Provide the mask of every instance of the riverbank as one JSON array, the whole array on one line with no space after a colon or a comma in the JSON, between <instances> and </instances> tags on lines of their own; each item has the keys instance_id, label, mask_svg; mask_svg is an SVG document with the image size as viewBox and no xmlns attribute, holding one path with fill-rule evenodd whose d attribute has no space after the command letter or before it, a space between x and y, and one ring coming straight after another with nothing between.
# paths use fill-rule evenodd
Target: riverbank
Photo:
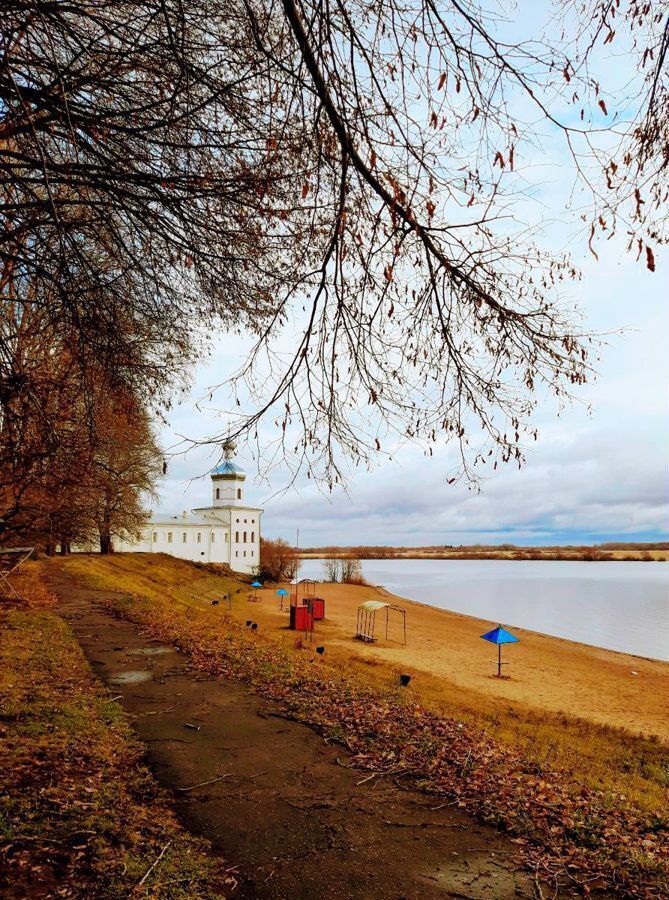
<instances>
[{"instance_id":1,"label":"riverbank","mask_svg":"<svg viewBox=\"0 0 669 900\"><path fill-rule=\"evenodd\" d=\"M316 643L325 647L325 657L341 671L351 671L380 688L396 691L399 671L414 676L407 696L416 697L436 710L483 728L492 736L520 750L533 766L556 765L570 772L584 784L625 794L649 810L659 810L669 803L669 664L640 659L518 629L521 642L507 649L509 680L493 679L495 648L479 638L491 623L399 598L395 601L407 609L407 646L384 640L370 646L353 640L357 606L365 599L380 599L383 593L376 587L326 584L317 586L326 599L326 620L316 625ZM259 623L259 631L278 642L287 652L294 653L301 637L288 629L288 613L280 611L275 585L258 592L260 602L247 601L252 589L235 579L161 555L122 554L106 560L95 555L74 557L63 562L69 570L93 583L180 606L205 607L220 616ZM224 597L231 595L231 610Z\"/></svg>"},{"instance_id":2,"label":"riverbank","mask_svg":"<svg viewBox=\"0 0 669 900\"><path fill-rule=\"evenodd\" d=\"M386 776L404 779L443 798L435 808L454 805L519 837L514 840L531 871L548 876L556 888L568 865L570 883L613 890L615 896L663 896L666 885L666 824L668 745L583 719L533 709L451 683L451 697L438 700L431 695L428 674L416 673L407 690L399 686L399 666L374 657L362 658L348 628L334 622L335 595L326 600L328 621L318 624L317 640L309 646L303 636L290 631L273 589L265 589L261 602L251 602L249 586L233 578L158 555L124 555L116 558L82 557L48 562L48 570L69 572L101 597L116 613L140 624L155 640L177 644L198 671L249 682L258 693L284 705L286 716L308 723L332 742L345 745L353 755L351 764L370 771L358 784ZM331 590L349 590L337 584ZM447 678L435 679L447 687ZM256 631L244 626L255 622Z\"/></svg>"},{"instance_id":3,"label":"riverbank","mask_svg":"<svg viewBox=\"0 0 669 900\"><path fill-rule=\"evenodd\" d=\"M327 622L317 624L319 640L327 640L329 647L346 657L385 664L413 675L435 699L450 700L454 693L473 691L492 702L521 704L527 708L571 716L669 742L669 663L637 657L520 629L513 628L521 642L504 648L505 679L495 679L497 650L479 637L496 623L444 610L395 595L380 587L318 583L316 591L326 599ZM407 610L407 645L401 645L402 631L391 617L390 640L385 639L384 627L377 627L378 640L370 645L353 640L358 605L367 600L386 600ZM285 615L276 611L272 591L258 592L270 603L257 612L258 620L279 631L285 624Z\"/></svg>"}]
</instances>

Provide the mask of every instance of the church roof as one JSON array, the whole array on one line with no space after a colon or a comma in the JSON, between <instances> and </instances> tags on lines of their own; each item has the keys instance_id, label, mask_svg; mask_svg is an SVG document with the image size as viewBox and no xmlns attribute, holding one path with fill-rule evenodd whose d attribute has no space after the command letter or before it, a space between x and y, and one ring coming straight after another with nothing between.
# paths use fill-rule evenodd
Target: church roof
<instances>
[{"instance_id":1,"label":"church roof","mask_svg":"<svg viewBox=\"0 0 669 900\"><path fill-rule=\"evenodd\" d=\"M211 473L212 478L222 477L223 478L231 478L246 479L246 473L236 464L230 460L225 460L217 466Z\"/></svg>"},{"instance_id":2,"label":"church roof","mask_svg":"<svg viewBox=\"0 0 669 900\"><path fill-rule=\"evenodd\" d=\"M149 520L148 524L155 526L170 526L177 528L181 526L216 527L227 527L227 523L212 517L207 517L202 514L198 515L198 510L195 515L189 514L184 514L175 516L161 515L152 515Z\"/></svg>"}]
</instances>

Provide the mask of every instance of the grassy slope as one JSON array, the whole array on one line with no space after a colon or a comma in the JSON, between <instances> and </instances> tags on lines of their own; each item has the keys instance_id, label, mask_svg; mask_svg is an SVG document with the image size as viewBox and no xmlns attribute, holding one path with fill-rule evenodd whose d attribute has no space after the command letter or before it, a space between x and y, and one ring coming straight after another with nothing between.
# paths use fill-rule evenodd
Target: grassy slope
<instances>
[{"instance_id":1,"label":"grassy slope","mask_svg":"<svg viewBox=\"0 0 669 900\"><path fill-rule=\"evenodd\" d=\"M34 896L32 884L39 879L41 896L123 898L134 891L138 897L182 898L222 897L223 878L202 843L183 831L171 813L166 799L142 761L143 748L135 739L121 709L113 702L93 675L69 627L49 609L51 598L36 580L34 565L21 580L20 589L30 602L15 608L5 606L0 614L0 782L0 896ZM140 889L138 883L168 844L165 854ZM2 881L11 886L2 894Z\"/></svg>"},{"instance_id":2,"label":"grassy slope","mask_svg":"<svg viewBox=\"0 0 669 900\"><path fill-rule=\"evenodd\" d=\"M163 639L179 640L203 668L221 666L234 674L252 678L265 689L276 680L295 686L294 668L313 682L314 677L324 684L338 684L340 679L350 679L357 689L372 690L396 704L398 698L393 668L352 659L319 660L319 670L303 666L312 662L290 639L239 633L222 609L205 602L233 590L233 617L247 616L246 586L167 557L120 556L107 561L94 556L70 559L61 564L96 586L120 590L144 599L137 601L120 600L115 605L125 613L154 627ZM450 717L485 726L484 744L492 733L503 740L509 750L491 751L502 767L505 754L522 766L523 778L551 778L556 771L569 780L559 802L570 803L579 797L581 785L598 787L596 802L602 811L629 818L631 831L648 828L647 844L640 844L629 856L646 876L662 868L655 860L655 829L665 832L660 815L666 804L669 769L666 748L617 731L562 717L536 714L515 706L499 710L475 692L454 691L437 702L426 687L427 706ZM600 840L592 835L601 827L588 824L575 830L576 843ZM330 724L332 737L341 736L338 725ZM314 722L314 709L304 716Z\"/></svg>"}]
</instances>

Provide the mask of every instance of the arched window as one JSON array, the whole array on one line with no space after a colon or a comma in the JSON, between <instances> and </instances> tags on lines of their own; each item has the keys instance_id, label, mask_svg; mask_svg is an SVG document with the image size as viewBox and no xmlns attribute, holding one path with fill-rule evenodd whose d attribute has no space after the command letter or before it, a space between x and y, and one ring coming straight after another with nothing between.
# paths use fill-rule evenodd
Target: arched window
<instances>
[{"instance_id":1,"label":"arched window","mask_svg":"<svg viewBox=\"0 0 669 900\"><path fill-rule=\"evenodd\" d=\"M216 490L216 498L217 500L220 499L220 490L218 487Z\"/></svg>"},{"instance_id":2,"label":"arched window","mask_svg":"<svg viewBox=\"0 0 669 900\"><path fill-rule=\"evenodd\" d=\"M238 543L239 541L239 531L236 531L235 534L235 542Z\"/></svg>"},{"instance_id":3,"label":"arched window","mask_svg":"<svg viewBox=\"0 0 669 900\"><path fill-rule=\"evenodd\" d=\"M156 542L158 541L158 534L157 532L153 532L153 541Z\"/></svg>"},{"instance_id":4,"label":"arched window","mask_svg":"<svg viewBox=\"0 0 669 900\"><path fill-rule=\"evenodd\" d=\"M168 532L167 535L167 541L168 543L172 543L172 536L173 538L172 532Z\"/></svg>"},{"instance_id":5,"label":"arched window","mask_svg":"<svg viewBox=\"0 0 669 900\"><path fill-rule=\"evenodd\" d=\"M237 493L237 498L240 499L242 498L242 489L240 488L238 488Z\"/></svg>"},{"instance_id":6,"label":"arched window","mask_svg":"<svg viewBox=\"0 0 669 900\"><path fill-rule=\"evenodd\" d=\"M243 533L243 542L246 543L247 541L247 533L245 530Z\"/></svg>"},{"instance_id":7,"label":"arched window","mask_svg":"<svg viewBox=\"0 0 669 900\"><path fill-rule=\"evenodd\" d=\"M182 534L182 543L187 543L187 534L188 533L184 532Z\"/></svg>"},{"instance_id":8,"label":"arched window","mask_svg":"<svg viewBox=\"0 0 669 900\"><path fill-rule=\"evenodd\" d=\"M253 530L251 533L251 543L254 543L255 536L255 532Z\"/></svg>"}]
</instances>

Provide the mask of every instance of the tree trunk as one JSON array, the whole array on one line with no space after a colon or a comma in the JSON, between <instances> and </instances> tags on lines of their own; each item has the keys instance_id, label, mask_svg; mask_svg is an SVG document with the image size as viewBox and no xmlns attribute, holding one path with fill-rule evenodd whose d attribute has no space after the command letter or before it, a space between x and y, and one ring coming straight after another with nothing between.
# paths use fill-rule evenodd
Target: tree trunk
<instances>
[{"instance_id":1,"label":"tree trunk","mask_svg":"<svg viewBox=\"0 0 669 900\"><path fill-rule=\"evenodd\" d=\"M111 525L111 517L108 504L105 500L105 503L102 520L99 524L100 542L100 552L104 555L108 555L112 553Z\"/></svg>"}]
</instances>

